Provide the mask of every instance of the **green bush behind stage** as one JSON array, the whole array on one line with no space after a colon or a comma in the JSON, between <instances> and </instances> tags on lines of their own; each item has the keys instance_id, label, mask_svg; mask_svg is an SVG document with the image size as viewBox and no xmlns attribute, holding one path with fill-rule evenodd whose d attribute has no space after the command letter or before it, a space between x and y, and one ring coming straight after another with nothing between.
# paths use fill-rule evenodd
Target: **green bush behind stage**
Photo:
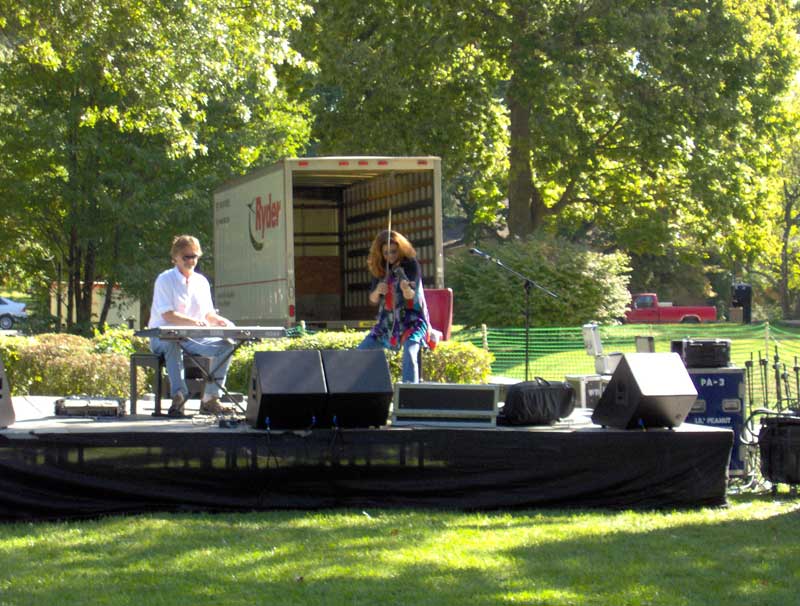
<instances>
[{"instance_id":1,"label":"green bush behind stage","mask_svg":"<svg viewBox=\"0 0 800 606\"><path fill-rule=\"evenodd\" d=\"M116 328L97 334L91 339L65 333L52 333L26 337L0 337L0 357L4 364L13 395L53 395L57 396L86 395L129 398L130 380L129 355L137 351L149 352L146 339L137 338L131 329ZM422 354L426 381L461 383L486 383L491 371L492 354L470 343L447 341ZM343 332L322 332L281 339L271 339L243 346L235 353L229 372L227 386L230 391L246 392L255 352L306 349L354 349L363 338L364 332L347 331ZM393 382L400 378L400 352L386 351ZM139 369L139 373L140 392L152 390L152 373Z\"/></svg>"}]
</instances>

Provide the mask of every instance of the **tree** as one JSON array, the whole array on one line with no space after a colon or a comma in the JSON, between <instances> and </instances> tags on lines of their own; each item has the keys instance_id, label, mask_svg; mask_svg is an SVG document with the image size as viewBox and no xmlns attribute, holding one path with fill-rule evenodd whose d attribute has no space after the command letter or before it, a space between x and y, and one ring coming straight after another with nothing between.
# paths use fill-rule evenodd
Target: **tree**
<instances>
[{"instance_id":1,"label":"tree","mask_svg":"<svg viewBox=\"0 0 800 606\"><path fill-rule=\"evenodd\" d=\"M556 299L535 288L530 289L530 323L534 326L560 326L579 325L592 321L611 324L624 316L624 311L630 300L628 289L628 260L626 255L618 252L609 254L597 253L584 246L540 233L532 238L508 241L498 244L489 242L480 246L494 257L502 260L505 266L535 281L542 287L556 294ZM492 327L519 326L524 323L528 302L524 281L491 264L476 262L475 258L464 251L448 259L447 282L454 292L456 322L478 327L482 322Z\"/></svg>"},{"instance_id":2,"label":"tree","mask_svg":"<svg viewBox=\"0 0 800 606\"><path fill-rule=\"evenodd\" d=\"M593 2L480 2L473 6L474 31L488 57L507 66L510 73L504 96L510 117L509 227L520 236L539 228L546 217L580 205L589 217L604 207L628 208L660 202L646 191L651 184L658 185L661 171L681 173L694 196L671 199L691 211L698 197L708 211L719 212L721 199L732 200L719 190L718 171L731 169L725 143L750 127L757 130L793 73L794 18L786 2L766 0L748 3L675 1L600 0Z\"/></svg>"},{"instance_id":3,"label":"tree","mask_svg":"<svg viewBox=\"0 0 800 606\"><path fill-rule=\"evenodd\" d=\"M486 224L494 223L504 195L497 185L507 170L507 120L497 87L504 77L504 66L488 59L477 46L466 39L463 25L450 0L434 0L422 3L411 0L381 0L374 2L319 0L313 2L314 13L305 19L303 29L295 35L296 47L319 67L298 82L296 92L308 98L314 115L313 153L340 155L436 155L442 157L445 200L453 210L460 206L471 218Z\"/></svg>"},{"instance_id":4,"label":"tree","mask_svg":"<svg viewBox=\"0 0 800 606\"><path fill-rule=\"evenodd\" d=\"M800 257L800 139L797 134L800 123L800 91L796 81L791 91L785 98L781 112L770 125L773 136L767 149L771 162L772 171L768 182L771 195L759 210L769 218L771 244L767 253L751 259L743 269L747 271L746 279L757 286L762 300L774 292L783 318L787 319L800 316L800 269L797 264Z\"/></svg>"},{"instance_id":5,"label":"tree","mask_svg":"<svg viewBox=\"0 0 800 606\"><path fill-rule=\"evenodd\" d=\"M315 134L320 150L340 152L377 150L410 154L422 150L441 154L452 178L470 167L480 171L503 164L487 160L499 146L508 160L508 224L513 234L526 236L557 216L577 224L605 227L641 210L657 219L661 212L691 226L699 216L712 226L722 217L746 218L753 199L748 197L748 166L776 100L795 71L795 9L783 0L758 0L749 2L674 0L514 1L480 0L420 3L407 0L386 0L366 4L345 0L334 3L318 0L314 17L304 29L305 51L320 63L320 77L307 90L316 94ZM709 229L696 232L708 239Z\"/></svg>"},{"instance_id":6,"label":"tree","mask_svg":"<svg viewBox=\"0 0 800 606\"><path fill-rule=\"evenodd\" d=\"M145 281L151 283L155 266L165 266L170 235L186 230L207 237L211 221L209 189L228 176L302 148L310 133L306 105L290 100L277 75L278 71L309 68L288 43L288 35L308 8L299 0L267 4L245 1L232 6L219 0L199 0L176 3L152 0L121 3L105 0L53 3L41 0L23 3L0 0L0 112L5 126L0 141L0 193L9 203L9 216L16 233L42 245L63 266L68 284L70 308L75 307L78 324L91 321L91 288L98 278L121 284L142 295Z\"/></svg>"}]
</instances>

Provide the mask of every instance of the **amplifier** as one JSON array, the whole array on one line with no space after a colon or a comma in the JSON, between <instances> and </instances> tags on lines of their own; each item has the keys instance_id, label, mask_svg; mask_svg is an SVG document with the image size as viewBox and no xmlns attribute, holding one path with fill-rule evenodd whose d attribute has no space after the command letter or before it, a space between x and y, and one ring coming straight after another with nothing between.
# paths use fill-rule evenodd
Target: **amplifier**
<instances>
[{"instance_id":1,"label":"amplifier","mask_svg":"<svg viewBox=\"0 0 800 606\"><path fill-rule=\"evenodd\" d=\"M56 400L55 405L55 416L62 416L95 417L120 417L126 415L125 402L125 398L116 398L77 396L71 396Z\"/></svg>"},{"instance_id":2,"label":"amplifier","mask_svg":"<svg viewBox=\"0 0 800 606\"><path fill-rule=\"evenodd\" d=\"M785 483L793 485L800 484L800 416L782 415L761 418L761 428L758 439L762 474L768 480L773 483Z\"/></svg>"},{"instance_id":3,"label":"amplifier","mask_svg":"<svg viewBox=\"0 0 800 606\"><path fill-rule=\"evenodd\" d=\"M734 440L729 467L729 472L731 476L744 475L747 471L747 463L743 445L740 440L743 432L747 416L745 408L745 384L744 369L731 367L727 368L692 368L687 370L698 392L697 398L686 418L686 422L733 430Z\"/></svg>"},{"instance_id":4,"label":"amplifier","mask_svg":"<svg viewBox=\"0 0 800 606\"><path fill-rule=\"evenodd\" d=\"M679 354L687 368L703 368L724 367L730 365L730 357L731 341L727 339L685 339L671 341L671 351Z\"/></svg>"},{"instance_id":5,"label":"amplifier","mask_svg":"<svg viewBox=\"0 0 800 606\"><path fill-rule=\"evenodd\" d=\"M392 418L392 424L396 426L410 426L415 425L461 427L496 427L500 386L487 384L405 383L395 383Z\"/></svg>"}]
</instances>

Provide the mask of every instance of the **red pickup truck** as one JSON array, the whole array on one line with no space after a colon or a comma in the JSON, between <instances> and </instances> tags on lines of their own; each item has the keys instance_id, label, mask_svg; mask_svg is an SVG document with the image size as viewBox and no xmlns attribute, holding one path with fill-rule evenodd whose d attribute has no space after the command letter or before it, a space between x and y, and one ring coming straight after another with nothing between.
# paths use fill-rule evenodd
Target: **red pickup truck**
<instances>
[{"instance_id":1,"label":"red pickup truck","mask_svg":"<svg viewBox=\"0 0 800 606\"><path fill-rule=\"evenodd\" d=\"M674 306L670 303L659 303L656 293L637 293L632 296L631 308L626 311L625 321L629 323L689 323L712 322L717 320L716 308L712 306Z\"/></svg>"}]
</instances>

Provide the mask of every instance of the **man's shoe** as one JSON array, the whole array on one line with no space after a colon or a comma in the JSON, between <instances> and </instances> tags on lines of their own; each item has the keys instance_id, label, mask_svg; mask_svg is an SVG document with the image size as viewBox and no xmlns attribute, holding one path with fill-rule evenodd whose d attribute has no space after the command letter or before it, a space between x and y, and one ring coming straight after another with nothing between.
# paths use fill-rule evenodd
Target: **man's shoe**
<instances>
[{"instance_id":1,"label":"man's shoe","mask_svg":"<svg viewBox=\"0 0 800 606\"><path fill-rule=\"evenodd\" d=\"M201 402L199 410L199 414L217 415L224 414L229 414L233 412L232 408L222 406L218 397L212 396L206 401Z\"/></svg>"},{"instance_id":2,"label":"man's shoe","mask_svg":"<svg viewBox=\"0 0 800 606\"><path fill-rule=\"evenodd\" d=\"M168 416L172 418L185 418L184 410L184 406L186 402L186 396L181 392L177 392L172 399L172 403L167 413Z\"/></svg>"}]
</instances>

